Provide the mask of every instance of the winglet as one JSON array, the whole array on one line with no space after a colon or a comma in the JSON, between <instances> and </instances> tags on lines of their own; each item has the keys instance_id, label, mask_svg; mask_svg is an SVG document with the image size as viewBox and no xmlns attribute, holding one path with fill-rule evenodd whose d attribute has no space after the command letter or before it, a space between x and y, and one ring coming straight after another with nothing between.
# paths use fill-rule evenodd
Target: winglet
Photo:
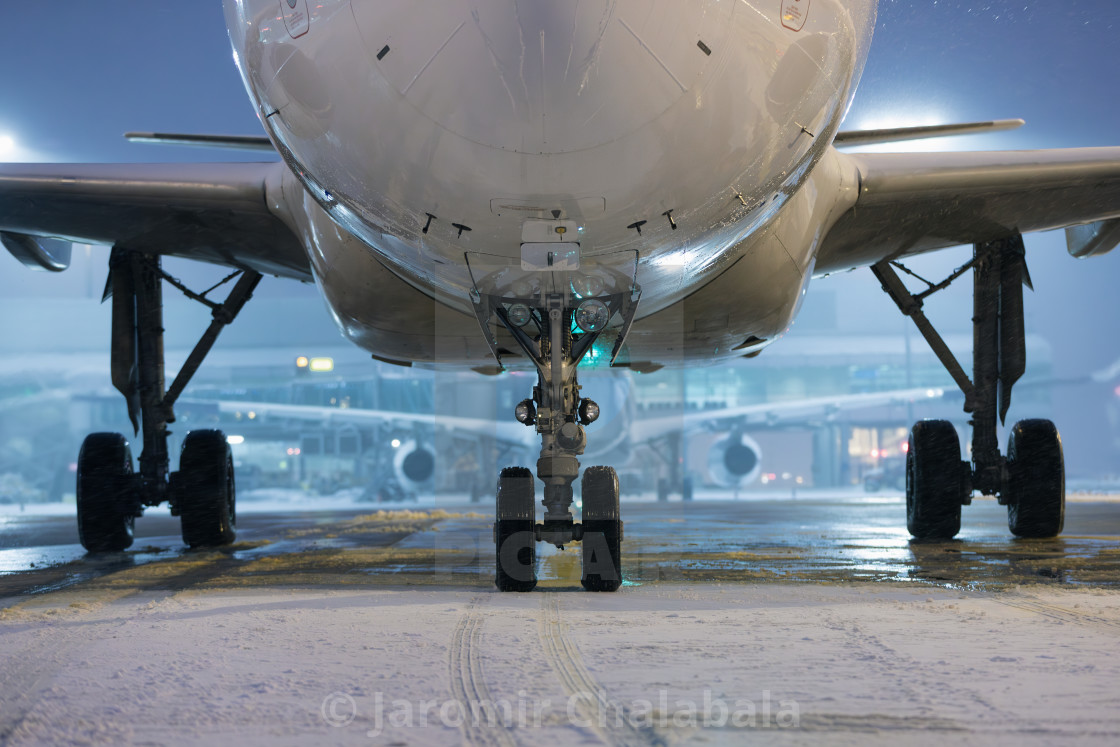
<instances>
[{"instance_id":1,"label":"winglet","mask_svg":"<svg viewBox=\"0 0 1120 747\"><path fill-rule=\"evenodd\" d=\"M1026 123L1022 118L981 122L898 128L845 131L839 132L834 139L834 144L841 147L906 141L942 137L984 133L1017 129Z\"/></svg>"},{"instance_id":2,"label":"winglet","mask_svg":"<svg viewBox=\"0 0 1120 747\"><path fill-rule=\"evenodd\" d=\"M268 137L254 136L192 134L141 132L128 132L123 136L131 142L139 142L170 145L179 145L197 147L206 147L261 151L276 151Z\"/></svg>"}]
</instances>

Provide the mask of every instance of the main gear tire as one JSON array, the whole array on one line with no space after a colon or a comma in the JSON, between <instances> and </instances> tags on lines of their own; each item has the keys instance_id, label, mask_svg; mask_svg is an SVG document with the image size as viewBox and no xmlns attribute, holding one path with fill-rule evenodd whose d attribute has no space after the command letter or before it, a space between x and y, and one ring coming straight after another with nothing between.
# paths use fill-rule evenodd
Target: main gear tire
<instances>
[{"instance_id":1,"label":"main gear tire","mask_svg":"<svg viewBox=\"0 0 1120 747\"><path fill-rule=\"evenodd\" d=\"M78 531L81 544L90 553L123 551L132 545L134 538L134 524L138 509L131 451L128 441L119 433L92 433L84 439L77 461L76 495Z\"/></svg>"},{"instance_id":2,"label":"main gear tire","mask_svg":"<svg viewBox=\"0 0 1120 747\"><path fill-rule=\"evenodd\" d=\"M183 442L180 457L180 468L174 479L173 490L180 517L183 541L191 548L217 547L232 544L236 537L236 495L232 453L224 433L219 430L198 430L189 432Z\"/></svg>"},{"instance_id":3,"label":"main gear tire","mask_svg":"<svg viewBox=\"0 0 1120 747\"><path fill-rule=\"evenodd\" d=\"M1009 481L1007 501L1009 530L1018 538L1047 538L1059 535L1064 527L1065 484L1063 448L1058 430L1051 421L1040 419L1021 420L1013 426L1008 443L1008 467Z\"/></svg>"},{"instance_id":4,"label":"main gear tire","mask_svg":"<svg viewBox=\"0 0 1120 747\"><path fill-rule=\"evenodd\" d=\"M959 437L951 422L943 420L925 420L915 424L910 432L906 462L907 529L914 538L923 540L950 539L960 532L961 510L964 500L962 485L963 464L961 460Z\"/></svg>"}]
</instances>

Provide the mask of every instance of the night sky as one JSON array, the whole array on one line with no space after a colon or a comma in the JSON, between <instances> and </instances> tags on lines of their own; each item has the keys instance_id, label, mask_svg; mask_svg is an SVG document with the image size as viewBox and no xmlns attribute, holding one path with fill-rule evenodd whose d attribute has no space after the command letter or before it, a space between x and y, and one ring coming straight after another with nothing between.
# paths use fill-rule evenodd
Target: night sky
<instances>
[{"instance_id":1,"label":"night sky","mask_svg":"<svg viewBox=\"0 0 1120 747\"><path fill-rule=\"evenodd\" d=\"M126 143L120 135L128 130L258 134L261 130L232 60L220 2L10 2L3 5L4 38L0 49L0 161L174 161L243 160L246 154ZM850 129L1022 117L1028 125L1016 132L922 142L909 147L929 150L1037 148L1120 145L1120 4L1112 0L991 0L882 0L870 60L845 126ZM1061 233L1027 236L1028 256L1037 292L1028 295L1028 330L1043 335L1052 346L1055 374L1079 376L1120 358L1120 250L1103 258L1075 261L1066 254ZM1094 465L1119 458L1110 445L1101 407L1112 387L1083 388L1054 395L1069 414L1057 413L1066 433L1066 448L1093 455ZM901 333L897 313L865 269L846 276L818 281L810 291L827 287L837 293L842 316L870 332ZM27 312L89 285L76 278L28 272L5 254L0 257L0 296L26 298ZM928 306L934 321L956 330L967 328L968 283ZM964 262L968 250L954 250L913 264L931 275ZM312 294L313 288L272 280L261 286L264 294ZM59 330L59 347L67 347L66 332Z\"/></svg>"}]
</instances>

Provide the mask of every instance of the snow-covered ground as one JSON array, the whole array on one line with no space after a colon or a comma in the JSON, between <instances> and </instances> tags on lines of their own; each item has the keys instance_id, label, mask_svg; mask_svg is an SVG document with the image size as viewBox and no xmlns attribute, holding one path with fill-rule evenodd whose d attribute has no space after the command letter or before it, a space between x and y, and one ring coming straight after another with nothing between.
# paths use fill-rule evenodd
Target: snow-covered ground
<instances>
[{"instance_id":1,"label":"snow-covered ground","mask_svg":"<svg viewBox=\"0 0 1120 747\"><path fill-rule=\"evenodd\" d=\"M890 584L657 584L630 586L613 595L578 593L558 584L527 594L501 594L479 587L290 588L152 590L151 575L185 570L151 563L129 570L95 591L72 589L31 597L0 612L0 740L10 744L489 744L493 745L741 743L747 739L766 744L1117 744L1120 736L1120 596L1114 591L1033 586L1000 593Z\"/></svg>"}]
</instances>

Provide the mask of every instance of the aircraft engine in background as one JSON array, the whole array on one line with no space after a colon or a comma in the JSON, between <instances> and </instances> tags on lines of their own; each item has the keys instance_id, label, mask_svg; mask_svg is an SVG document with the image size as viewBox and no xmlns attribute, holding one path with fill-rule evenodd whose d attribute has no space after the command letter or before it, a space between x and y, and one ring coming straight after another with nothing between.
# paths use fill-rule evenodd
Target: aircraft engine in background
<instances>
[{"instance_id":1,"label":"aircraft engine in background","mask_svg":"<svg viewBox=\"0 0 1120 747\"><path fill-rule=\"evenodd\" d=\"M394 472L403 489L410 493L425 493L431 491L433 484L436 460L435 453L429 445L420 443L414 439L409 439L401 443L395 450L393 461Z\"/></svg>"},{"instance_id":2,"label":"aircraft engine in background","mask_svg":"<svg viewBox=\"0 0 1120 747\"><path fill-rule=\"evenodd\" d=\"M741 487L749 484L758 479L761 472L761 450L757 443L747 435L733 432L717 440L709 450L708 459L709 474L718 484L725 487Z\"/></svg>"}]
</instances>

